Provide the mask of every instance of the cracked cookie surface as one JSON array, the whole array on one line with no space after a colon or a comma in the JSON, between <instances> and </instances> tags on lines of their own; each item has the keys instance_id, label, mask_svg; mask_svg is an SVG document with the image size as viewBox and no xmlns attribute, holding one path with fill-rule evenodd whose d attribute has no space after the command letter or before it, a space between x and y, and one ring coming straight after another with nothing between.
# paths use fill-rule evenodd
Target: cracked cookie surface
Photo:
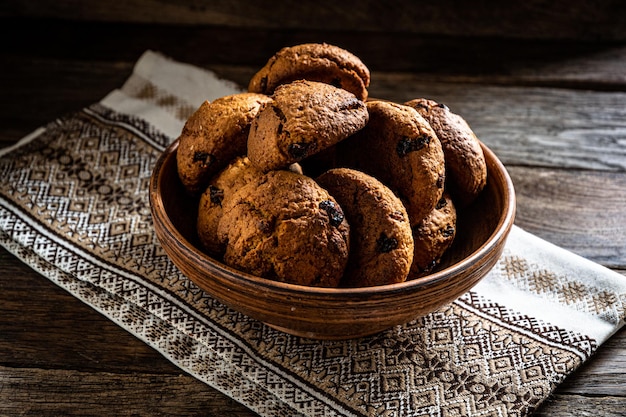
<instances>
[{"instance_id":1,"label":"cracked cookie surface","mask_svg":"<svg viewBox=\"0 0 626 417\"><path fill-rule=\"evenodd\" d=\"M360 287L391 284L405 281L409 272L413 257L414 250L412 232L406 210L403 204L386 186L376 179L362 172L346 168L336 168L328 171L318 177L317 182L333 196L341 206L350 225L350 254L342 285L348 287Z\"/></svg>"},{"instance_id":2,"label":"cracked cookie surface","mask_svg":"<svg viewBox=\"0 0 626 417\"><path fill-rule=\"evenodd\" d=\"M365 103L347 91L322 83L310 81L297 81L279 86L272 96L272 101L264 105L251 125L247 146L248 158L264 172L285 167L292 163L301 161L330 147L360 130L367 124L368 114Z\"/></svg>"},{"instance_id":3,"label":"cracked cookie surface","mask_svg":"<svg viewBox=\"0 0 626 417\"><path fill-rule=\"evenodd\" d=\"M351 92L359 99L364 100L369 96L367 89L370 82L370 71L360 59L350 52L337 46L321 43L307 43L283 48L270 58L264 67L259 70L250 80L248 90L255 93L272 94L279 85L302 79L327 83Z\"/></svg>"},{"instance_id":4,"label":"cracked cookie surface","mask_svg":"<svg viewBox=\"0 0 626 417\"><path fill-rule=\"evenodd\" d=\"M192 114L185 124L179 137L179 146L177 152L177 168L181 181L189 194L196 195L204 191L211 176L223 169L234 157L246 154L247 140L251 122L259 110L262 103L270 101L267 96L249 93L242 93L219 98L212 102L206 101Z\"/></svg>"},{"instance_id":5,"label":"cracked cookie surface","mask_svg":"<svg viewBox=\"0 0 626 417\"><path fill-rule=\"evenodd\" d=\"M271 171L254 179L223 200L223 214L218 226L218 238L225 246L224 262L238 269L258 276L294 284L327 287L337 287L345 269L349 252L349 226L339 205L333 197L309 177L289 171Z\"/></svg>"}]
</instances>

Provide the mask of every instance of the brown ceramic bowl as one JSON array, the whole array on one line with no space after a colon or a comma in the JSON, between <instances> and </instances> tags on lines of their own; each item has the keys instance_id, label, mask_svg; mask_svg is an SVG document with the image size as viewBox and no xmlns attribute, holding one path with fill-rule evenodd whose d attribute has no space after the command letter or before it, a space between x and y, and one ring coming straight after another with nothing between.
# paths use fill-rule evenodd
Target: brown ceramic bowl
<instances>
[{"instance_id":1,"label":"brown ceramic bowl","mask_svg":"<svg viewBox=\"0 0 626 417\"><path fill-rule=\"evenodd\" d=\"M319 339L345 339L373 334L424 315L454 300L477 284L494 265L500 256L513 223L515 212L515 198L513 185L505 168L493 153L483 145L488 168L488 183L478 200L466 209L460 210L455 241L437 270L428 276L398 284L350 289L318 288L282 283L240 272L204 254L198 244L195 228L197 203L186 195L177 175L175 154L179 143L175 142L166 149L156 164L150 184L150 200L156 234L168 256L181 271L207 293L231 308L290 334Z\"/></svg>"}]
</instances>

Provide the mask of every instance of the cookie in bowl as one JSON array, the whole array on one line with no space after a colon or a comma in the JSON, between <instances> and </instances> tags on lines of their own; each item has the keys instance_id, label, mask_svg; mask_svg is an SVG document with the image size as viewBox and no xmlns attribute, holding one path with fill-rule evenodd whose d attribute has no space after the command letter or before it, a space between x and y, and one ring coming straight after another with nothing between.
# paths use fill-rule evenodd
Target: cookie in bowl
<instances>
[{"instance_id":1,"label":"cookie in bowl","mask_svg":"<svg viewBox=\"0 0 626 417\"><path fill-rule=\"evenodd\" d=\"M366 100L368 93L367 89L370 83L370 71L360 59L350 52L340 47L324 43L308 43L283 48L270 58L266 64L250 80L248 90L252 92L271 95L278 86L301 79L326 83L349 91L361 100Z\"/></svg>"},{"instance_id":2,"label":"cookie in bowl","mask_svg":"<svg viewBox=\"0 0 626 417\"><path fill-rule=\"evenodd\" d=\"M405 104L415 109L426 119L437 135L441 143L446 161L446 176L447 188L459 206L465 206L471 203L483 189L487 180L487 169L484 155L479 141L472 129L462 116L454 113L445 105L429 99L420 98L409 101Z\"/></svg>"},{"instance_id":3,"label":"cookie in bowl","mask_svg":"<svg viewBox=\"0 0 626 417\"><path fill-rule=\"evenodd\" d=\"M436 205L443 195L445 176L445 162L442 147L434 131L414 108L386 101L367 101L369 121L366 127L339 144L337 148L339 164L362 171L378 179L400 197L406 208L412 225L418 224Z\"/></svg>"},{"instance_id":4,"label":"cookie in bowl","mask_svg":"<svg viewBox=\"0 0 626 417\"><path fill-rule=\"evenodd\" d=\"M349 262L342 281L343 287L364 287L397 283L405 281L412 263L414 250L412 233L407 212L404 206L391 190L375 178L362 172L346 168L337 168L327 171L315 180L336 199L342 208L350 225L350 251Z\"/></svg>"},{"instance_id":5,"label":"cookie in bowl","mask_svg":"<svg viewBox=\"0 0 626 417\"><path fill-rule=\"evenodd\" d=\"M289 171L272 171L266 174L256 177L233 193L226 196L222 202L223 212L217 228L218 239L225 248L223 260L227 264L242 271L261 277L294 284L321 287L338 287L347 263L349 251L349 227L341 208L333 197L309 177Z\"/></svg>"},{"instance_id":6,"label":"cookie in bowl","mask_svg":"<svg viewBox=\"0 0 626 417\"><path fill-rule=\"evenodd\" d=\"M185 124L179 138L180 143L177 155L177 164L179 176L189 194L196 195L204 191L210 178L224 167L237 156L245 155L250 124L263 104L270 101L268 97L258 94L242 93L218 98L212 102L206 101L192 114Z\"/></svg>"},{"instance_id":7,"label":"cookie in bowl","mask_svg":"<svg viewBox=\"0 0 626 417\"><path fill-rule=\"evenodd\" d=\"M283 168L324 150L352 135L360 130L367 124L368 114L365 103L349 92L324 83L302 80L279 86L272 96L270 102L265 103L252 123L247 143L247 154L253 164L264 172Z\"/></svg>"},{"instance_id":8,"label":"cookie in bowl","mask_svg":"<svg viewBox=\"0 0 626 417\"><path fill-rule=\"evenodd\" d=\"M438 264L445 253L451 247L456 235L456 231L457 215L455 206L453 201L446 192L437 204L435 208L419 223L413 227L414 249L413 261L409 276L411 280L431 273Z\"/></svg>"}]
</instances>

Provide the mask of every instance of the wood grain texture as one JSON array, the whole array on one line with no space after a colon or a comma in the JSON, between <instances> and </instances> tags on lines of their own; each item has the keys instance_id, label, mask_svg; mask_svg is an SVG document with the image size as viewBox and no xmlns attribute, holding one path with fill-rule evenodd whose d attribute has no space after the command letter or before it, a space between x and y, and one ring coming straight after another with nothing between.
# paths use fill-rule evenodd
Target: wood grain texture
<instances>
[{"instance_id":1,"label":"wood grain texture","mask_svg":"<svg viewBox=\"0 0 626 417\"><path fill-rule=\"evenodd\" d=\"M24 369L6 368L0 366L0 385L4 387L0 392L0 414L8 416L67 416L71 415L92 416L157 416L188 415L244 417L253 415L249 409L215 391L205 389L206 385L192 377L182 374L174 375L151 373L118 374L103 372L49 369Z\"/></svg>"},{"instance_id":2,"label":"wood grain texture","mask_svg":"<svg viewBox=\"0 0 626 417\"><path fill-rule=\"evenodd\" d=\"M370 96L388 98L401 102L420 97L431 98L446 105L466 119L479 138L491 148L506 165L524 165L618 171L626 171L626 93L616 92L581 91L556 88L471 85L436 82L423 82L415 77L410 80L402 77L373 75Z\"/></svg>"},{"instance_id":3,"label":"wood grain texture","mask_svg":"<svg viewBox=\"0 0 626 417\"><path fill-rule=\"evenodd\" d=\"M222 2L138 0L119 2L113 7L108 3L95 0L32 1L4 0L0 16L13 17L29 17L92 21L119 21L137 23L162 23L186 25L213 25L252 28L298 30L338 30L362 32L382 32L432 34L451 36L502 36L511 38L570 39L597 40L601 39L624 40L626 16L623 2L608 0L559 0L548 2L533 0L522 2L502 2L495 0L458 2L447 0L437 2L404 0L390 2L349 0L340 2L325 0L310 2L288 0L277 3L271 0L250 1L244 0Z\"/></svg>"},{"instance_id":4,"label":"wood grain texture","mask_svg":"<svg viewBox=\"0 0 626 417\"><path fill-rule=\"evenodd\" d=\"M36 20L24 18L9 18L0 16L0 35L8 39L20 39L4 45L2 58L8 63L15 57L45 57L55 59L109 62L134 62L145 49L158 50L178 60L200 66L232 64L239 66L248 65L257 70L281 47L307 42L328 42L345 48L357 54L371 70L410 72L424 80L447 80L472 83L563 86L567 88L617 90L626 91L626 76L622 64L626 49L622 43L610 42L582 42L575 40L552 40L512 39L504 37L447 37L431 34L396 33L383 31L370 33L343 30L323 31L302 29L292 30L204 26L173 25L149 23L139 25L122 22L73 21L50 19ZM246 86L249 76L243 80Z\"/></svg>"},{"instance_id":5,"label":"wood grain texture","mask_svg":"<svg viewBox=\"0 0 626 417\"><path fill-rule=\"evenodd\" d=\"M539 172L535 169L526 167L508 167L514 183L519 207L516 223L528 231L544 239L603 265L614 268L626 268L626 238L624 227L626 221L626 172L618 173L595 171L544 169Z\"/></svg>"}]
</instances>

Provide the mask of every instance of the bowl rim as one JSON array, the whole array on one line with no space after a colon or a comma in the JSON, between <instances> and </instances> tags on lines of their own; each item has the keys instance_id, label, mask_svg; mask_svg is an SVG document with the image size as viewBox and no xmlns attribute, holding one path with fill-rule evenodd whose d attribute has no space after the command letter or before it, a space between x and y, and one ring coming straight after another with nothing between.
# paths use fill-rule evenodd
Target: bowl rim
<instances>
[{"instance_id":1,"label":"bowl rim","mask_svg":"<svg viewBox=\"0 0 626 417\"><path fill-rule=\"evenodd\" d=\"M323 298L334 297L341 297L358 299L366 297L383 297L412 290L417 290L425 285L431 285L446 279L474 265L482 259L487 258L489 254L509 232L513 225L516 211L516 198L513 183L508 172L501 161L484 143L480 142L483 152L492 161L494 166L502 175L505 186L503 191L505 210L500 214L497 225L487 240L477 249L464 259L432 274L399 283L388 284L368 287L343 288L329 287L316 287L287 283L264 278L241 271L227 265L203 252L182 235L172 222L165 209L161 218L167 230L182 244L196 256L206 261L204 266L208 267L210 272L246 285L252 285L280 291L296 296L300 294L310 297L316 295ZM160 207L164 207L162 197L158 192L161 181L162 169L167 159L174 156L179 144L178 139L168 145L159 157L151 175L149 196L150 204L154 217L155 203L160 202Z\"/></svg>"}]
</instances>

